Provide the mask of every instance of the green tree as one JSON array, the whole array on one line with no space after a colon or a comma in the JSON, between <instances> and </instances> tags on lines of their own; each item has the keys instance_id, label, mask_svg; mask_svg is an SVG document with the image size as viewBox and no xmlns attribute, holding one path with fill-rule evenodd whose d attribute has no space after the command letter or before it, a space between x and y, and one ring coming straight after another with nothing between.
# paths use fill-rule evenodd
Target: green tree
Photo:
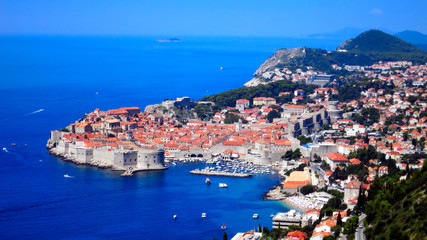
<instances>
[{"instance_id":1,"label":"green tree","mask_svg":"<svg viewBox=\"0 0 427 240\"><path fill-rule=\"evenodd\" d=\"M307 144L312 142L312 141L311 137L307 137L302 135L300 136L298 136L297 139L300 140L300 144L302 145Z\"/></svg>"},{"instance_id":2,"label":"green tree","mask_svg":"<svg viewBox=\"0 0 427 240\"><path fill-rule=\"evenodd\" d=\"M269 112L267 116L268 121L271 123L273 122L274 118L279 118L281 117L280 113L276 110L273 110Z\"/></svg>"},{"instance_id":3,"label":"green tree","mask_svg":"<svg viewBox=\"0 0 427 240\"><path fill-rule=\"evenodd\" d=\"M239 121L239 116L234 114L227 114L226 118L224 119L224 123L227 124L231 124Z\"/></svg>"},{"instance_id":4,"label":"green tree","mask_svg":"<svg viewBox=\"0 0 427 240\"><path fill-rule=\"evenodd\" d=\"M203 120L209 118L212 113L212 111L210 105L206 104L198 104L194 109L194 113L195 111L198 117L199 118Z\"/></svg>"},{"instance_id":5,"label":"green tree","mask_svg":"<svg viewBox=\"0 0 427 240\"><path fill-rule=\"evenodd\" d=\"M302 153L301 153L299 148L297 148L294 152L293 150L292 159L298 159L302 157Z\"/></svg>"},{"instance_id":6,"label":"green tree","mask_svg":"<svg viewBox=\"0 0 427 240\"><path fill-rule=\"evenodd\" d=\"M337 217L337 225L340 226L341 226L343 222L342 221L341 214L339 213Z\"/></svg>"},{"instance_id":7,"label":"green tree","mask_svg":"<svg viewBox=\"0 0 427 240\"><path fill-rule=\"evenodd\" d=\"M344 229L343 233L346 234L350 234L354 233L358 225L359 221L359 217L358 216L354 216L349 218L348 218L346 222L343 227Z\"/></svg>"},{"instance_id":8,"label":"green tree","mask_svg":"<svg viewBox=\"0 0 427 240\"><path fill-rule=\"evenodd\" d=\"M305 186L304 186L300 188L300 192L305 195L306 195L315 191L315 187L312 185L307 185Z\"/></svg>"},{"instance_id":9,"label":"green tree","mask_svg":"<svg viewBox=\"0 0 427 240\"><path fill-rule=\"evenodd\" d=\"M224 232L223 236L223 240L228 240L228 237L226 232Z\"/></svg>"}]
</instances>

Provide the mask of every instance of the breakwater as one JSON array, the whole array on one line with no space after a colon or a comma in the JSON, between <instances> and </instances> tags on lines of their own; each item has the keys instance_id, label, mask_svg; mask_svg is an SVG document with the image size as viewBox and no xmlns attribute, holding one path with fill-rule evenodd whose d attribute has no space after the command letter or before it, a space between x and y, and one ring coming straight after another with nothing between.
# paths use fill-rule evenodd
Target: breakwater
<instances>
[{"instance_id":1,"label":"breakwater","mask_svg":"<svg viewBox=\"0 0 427 240\"><path fill-rule=\"evenodd\" d=\"M219 171L207 171L197 170L193 170L189 172L192 174L203 175L218 176L235 177L239 177L243 178L248 177L252 177L252 174L242 173L223 172Z\"/></svg>"}]
</instances>

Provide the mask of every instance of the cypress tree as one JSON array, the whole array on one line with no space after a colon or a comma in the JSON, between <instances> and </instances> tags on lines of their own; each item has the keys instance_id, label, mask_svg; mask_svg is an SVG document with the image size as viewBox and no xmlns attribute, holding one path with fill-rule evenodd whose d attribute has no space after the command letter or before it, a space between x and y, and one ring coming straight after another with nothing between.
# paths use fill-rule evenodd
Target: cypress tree
<instances>
[{"instance_id":1,"label":"cypress tree","mask_svg":"<svg viewBox=\"0 0 427 240\"><path fill-rule=\"evenodd\" d=\"M342 222L341 213L339 213L337 219L337 225L340 226L342 225Z\"/></svg>"},{"instance_id":2,"label":"cypress tree","mask_svg":"<svg viewBox=\"0 0 427 240\"><path fill-rule=\"evenodd\" d=\"M227 233L225 231L223 235L223 240L228 240Z\"/></svg>"}]
</instances>

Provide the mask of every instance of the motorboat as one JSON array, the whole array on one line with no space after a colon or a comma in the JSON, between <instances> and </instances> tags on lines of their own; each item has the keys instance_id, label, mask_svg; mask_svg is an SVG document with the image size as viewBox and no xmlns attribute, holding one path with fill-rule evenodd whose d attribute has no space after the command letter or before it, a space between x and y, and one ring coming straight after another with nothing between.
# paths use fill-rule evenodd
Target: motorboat
<instances>
[{"instance_id":1,"label":"motorboat","mask_svg":"<svg viewBox=\"0 0 427 240\"><path fill-rule=\"evenodd\" d=\"M226 229L226 227L224 223L221 227L221 229Z\"/></svg>"},{"instance_id":2,"label":"motorboat","mask_svg":"<svg viewBox=\"0 0 427 240\"><path fill-rule=\"evenodd\" d=\"M222 188L226 188L229 186L225 183L219 183L219 187Z\"/></svg>"},{"instance_id":3,"label":"motorboat","mask_svg":"<svg viewBox=\"0 0 427 240\"><path fill-rule=\"evenodd\" d=\"M206 213L202 213L201 216L202 218L206 218Z\"/></svg>"},{"instance_id":4,"label":"motorboat","mask_svg":"<svg viewBox=\"0 0 427 240\"><path fill-rule=\"evenodd\" d=\"M173 215L173 219L176 220L177 219L177 215Z\"/></svg>"},{"instance_id":5,"label":"motorboat","mask_svg":"<svg viewBox=\"0 0 427 240\"><path fill-rule=\"evenodd\" d=\"M207 185L211 184L211 182L209 178L206 178L205 182L207 183L205 184L209 184Z\"/></svg>"},{"instance_id":6,"label":"motorboat","mask_svg":"<svg viewBox=\"0 0 427 240\"><path fill-rule=\"evenodd\" d=\"M258 219L259 217L259 215L258 214L254 214L253 217L253 219Z\"/></svg>"}]
</instances>

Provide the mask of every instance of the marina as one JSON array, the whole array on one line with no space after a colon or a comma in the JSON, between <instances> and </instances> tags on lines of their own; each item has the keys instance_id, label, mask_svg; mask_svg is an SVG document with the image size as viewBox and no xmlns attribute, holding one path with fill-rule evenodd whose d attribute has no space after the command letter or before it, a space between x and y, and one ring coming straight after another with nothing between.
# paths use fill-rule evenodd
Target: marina
<instances>
[{"instance_id":1,"label":"marina","mask_svg":"<svg viewBox=\"0 0 427 240\"><path fill-rule=\"evenodd\" d=\"M251 177L256 174L275 174L275 171L271 170L268 166L258 166L251 163L244 162L235 160L229 161L224 161L221 159L215 159L211 162L215 165L209 165L202 169L197 169L190 171L191 174L206 175L214 176L237 177L245 178L247 177ZM205 182L209 184L208 181Z\"/></svg>"},{"instance_id":2,"label":"marina","mask_svg":"<svg viewBox=\"0 0 427 240\"><path fill-rule=\"evenodd\" d=\"M235 177L241 177L243 178L248 177L252 177L252 174L240 173L235 173L216 171L206 171L197 169L195 170L190 171L191 174L204 175L218 176Z\"/></svg>"}]
</instances>

